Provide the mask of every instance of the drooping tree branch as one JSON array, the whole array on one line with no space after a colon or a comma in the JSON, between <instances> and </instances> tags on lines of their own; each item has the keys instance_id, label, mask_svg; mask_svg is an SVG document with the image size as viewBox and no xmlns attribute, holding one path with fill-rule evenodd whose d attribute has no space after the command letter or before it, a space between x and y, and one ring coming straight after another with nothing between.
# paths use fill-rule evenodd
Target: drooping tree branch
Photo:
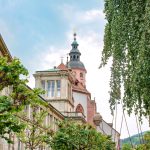
<instances>
[{"instance_id":1,"label":"drooping tree branch","mask_svg":"<svg viewBox=\"0 0 150 150\"><path fill-rule=\"evenodd\" d=\"M111 69L111 73L110 88L111 88L110 95L110 107L112 111L115 107L115 103L120 101L123 96L123 107L128 110L129 115L133 111L140 114L140 118L142 115L149 116L150 114L150 55L150 0L137 0L139 1L131 0L105 0L105 11L107 22L105 29L104 44L104 48L102 54L101 63L101 67L106 65L110 57L112 57L113 61ZM123 90L121 90L121 83L123 86Z\"/></svg>"}]
</instances>

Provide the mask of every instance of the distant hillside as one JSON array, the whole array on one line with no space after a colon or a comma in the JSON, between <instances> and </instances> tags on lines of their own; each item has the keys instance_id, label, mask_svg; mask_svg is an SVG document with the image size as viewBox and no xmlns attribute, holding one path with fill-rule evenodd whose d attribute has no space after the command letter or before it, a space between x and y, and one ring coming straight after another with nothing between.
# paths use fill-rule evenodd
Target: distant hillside
<instances>
[{"instance_id":1,"label":"distant hillside","mask_svg":"<svg viewBox=\"0 0 150 150\"><path fill-rule=\"evenodd\" d=\"M136 145L141 144L140 139L142 140L141 137L142 139L141 135L139 140L139 135L137 134L132 136L131 135L131 140L133 145ZM127 144L127 143L130 144L130 138L128 137L129 138L121 139L120 144L120 145ZM142 133L143 136L147 131L143 132Z\"/></svg>"}]
</instances>

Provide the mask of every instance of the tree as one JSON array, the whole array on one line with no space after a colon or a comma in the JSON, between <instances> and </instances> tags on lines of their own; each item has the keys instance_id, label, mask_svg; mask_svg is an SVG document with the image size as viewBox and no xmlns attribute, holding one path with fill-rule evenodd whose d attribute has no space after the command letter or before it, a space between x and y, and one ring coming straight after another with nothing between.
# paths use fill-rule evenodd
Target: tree
<instances>
[{"instance_id":1,"label":"tree","mask_svg":"<svg viewBox=\"0 0 150 150\"><path fill-rule=\"evenodd\" d=\"M146 150L150 149L150 131L149 131L145 133L144 136L144 142L145 140L144 144L141 144L137 146L136 150Z\"/></svg>"},{"instance_id":2,"label":"tree","mask_svg":"<svg viewBox=\"0 0 150 150\"><path fill-rule=\"evenodd\" d=\"M33 150L37 149L38 148L42 148L48 144L46 143L49 143L51 139L53 132L50 127L51 126L46 126L45 121L47 115L47 111L39 109L40 108L36 106L32 106L32 119L26 123L26 127L25 130L20 131L22 132L17 133L17 136L20 141L25 144L26 149ZM21 115L22 117L24 116L22 115Z\"/></svg>"},{"instance_id":3,"label":"tree","mask_svg":"<svg viewBox=\"0 0 150 150\"><path fill-rule=\"evenodd\" d=\"M0 128L1 128L0 132L0 136L1 138L5 138L9 143L10 141L8 138L7 134L9 134L12 132L18 132L23 128L23 124L20 123L18 119L18 118L13 115L15 112L19 110L17 103L12 99L11 95L7 95L7 96L2 95L1 97L0 95ZM15 90L15 86L18 85L22 84L26 81L21 80L19 77L21 75L26 75L28 74L27 70L23 67L18 59L14 59L12 62L8 63L7 58L1 57L0 58L0 90L1 92L4 88L8 88L10 86L14 86L12 90L12 92L14 88Z\"/></svg>"},{"instance_id":4,"label":"tree","mask_svg":"<svg viewBox=\"0 0 150 150\"><path fill-rule=\"evenodd\" d=\"M108 137L97 132L92 126L84 124L79 124L69 120L65 120L59 124L59 130L55 133L53 137L52 136L51 146L53 150L92 150L113 150L115 149L115 145L110 139L110 137Z\"/></svg>"},{"instance_id":5,"label":"tree","mask_svg":"<svg viewBox=\"0 0 150 150\"><path fill-rule=\"evenodd\" d=\"M133 111L141 117L142 115L146 116L150 116L150 56L150 1L146 0L142 1L142 0L137 1L133 0L105 0L105 11L107 22L105 29L104 44L104 48L102 54L102 59L100 67L105 66L110 58L112 58L111 76L110 83L110 89L111 87L110 96L110 107L113 112L116 102L120 102L122 96L123 106L127 110L129 115ZM121 97L121 87L123 85L123 94Z\"/></svg>"},{"instance_id":6,"label":"tree","mask_svg":"<svg viewBox=\"0 0 150 150\"><path fill-rule=\"evenodd\" d=\"M123 150L132 150L132 146L131 145L126 143L127 144L123 144L122 149Z\"/></svg>"},{"instance_id":7,"label":"tree","mask_svg":"<svg viewBox=\"0 0 150 150\"><path fill-rule=\"evenodd\" d=\"M9 142L13 142L8 138L8 134L13 133L18 133L25 128L25 125L16 115L23 110L25 105L32 104L42 105L46 106L47 104L40 100L39 96L38 95L44 92L39 89L32 89L34 90L29 89L26 85L27 81L26 79L21 79L20 76L22 75L26 77L28 74L28 72L18 59L14 59L10 62L7 61L7 58L1 57L0 58L0 91L4 90L6 88L10 90L8 94L6 95L1 95L0 98L0 137L5 139Z\"/></svg>"}]
</instances>

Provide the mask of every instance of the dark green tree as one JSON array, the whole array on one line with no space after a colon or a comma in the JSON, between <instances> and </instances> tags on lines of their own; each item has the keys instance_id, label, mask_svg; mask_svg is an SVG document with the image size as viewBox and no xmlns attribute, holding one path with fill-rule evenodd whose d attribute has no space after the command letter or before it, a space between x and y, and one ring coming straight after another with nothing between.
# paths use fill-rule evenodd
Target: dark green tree
<instances>
[{"instance_id":1,"label":"dark green tree","mask_svg":"<svg viewBox=\"0 0 150 150\"><path fill-rule=\"evenodd\" d=\"M105 29L104 44L104 48L102 54L102 61L100 67L105 66L110 58L112 58L111 76L110 83L110 89L111 87L110 96L110 107L112 111L115 107L115 103L120 101L123 96L123 107L128 110L129 115L133 111L141 117L142 115L146 116L150 116L150 1L148 0L105 0L105 12L107 21ZM121 85L123 85L123 94L121 97Z\"/></svg>"},{"instance_id":2,"label":"dark green tree","mask_svg":"<svg viewBox=\"0 0 150 150\"><path fill-rule=\"evenodd\" d=\"M111 141L110 137L108 137L97 132L92 126L84 124L79 124L72 121L67 120L65 121L60 123L59 126L59 130L55 133L53 137L52 136L51 146L53 150L91 150L115 150L115 144Z\"/></svg>"}]
</instances>

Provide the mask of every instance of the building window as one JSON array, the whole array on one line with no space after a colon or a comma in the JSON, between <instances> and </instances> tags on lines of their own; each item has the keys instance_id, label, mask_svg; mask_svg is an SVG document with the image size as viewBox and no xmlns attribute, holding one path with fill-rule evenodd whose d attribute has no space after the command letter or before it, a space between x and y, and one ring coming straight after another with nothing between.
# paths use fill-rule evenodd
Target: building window
<instances>
[{"instance_id":1,"label":"building window","mask_svg":"<svg viewBox=\"0 0 150 150\"><path fill-rule=\"evenodd\" d=\"M75 54L73 57L74 61L75 59Z\"/></svg>"},{"instance_id":2,"label":"building window","mask_svg":"<svg viewBox=\"0 0 150 150\"><path fill-rule=\"evenodd\" d=\"M57 80L56 83L57 90L56 93L56 97L60 97L61 84L60 80Z\"/></svg>"},{"instance_id":3,"label":"building window","mask_svg":"<svg viewBox=\"0 0 150 150\"><path fill-rule=\"evenodd\" d=\"M53 120L53 116L50 114L48 114L48 126L52 126L51 125L53 121L52 118Z\"/></svg>"},{"instance_id":4,"label":"building window","mask_svg":"<svg viewBox=\"0 0 150 150\"><path fill-rule=\"evenodd\" d=\"M83 73L80 73L80 77L83 78Z\"/></svg>"},{"instance_id":5,"label":"building window","mask_svg":"<svg viewBox=\"0 0 150 150\"><path fill-rule=\"evenodd\" d=\"M76 112L84 114L84 110L81 104L78 104L76 108Z\"/></svg>"},{"instance_id":6,"label":"building window","mask_svg":"<svg viewBox=\"0 0 150 150\"><path fill-rule=\"evenodd\" d=\"M72 73L75 78L76 76L76 72L74 70Z\"/></svg>"},{"instance_id":7,"label":"building window","mask_svg":"<svg viewBox=\"0 0 150 150\"><path fill-rule=\"evenodd\" d=\"M68 82L68 98L71 102L72 93L71 88L71 86Z\"/></svg>"},{"instance_id":8,"label":"building window","mask_svg":"<svg viewBox=\"0 0 150 150\"><path fill-rule=\"evenodd\" d=\"M42 80L41 83L42 89L45 90L45 80Z\"/></svg>"},{"instance_id":9,"label":"building window","mask_svg":"<svg viewBox=\"0 0 150 150\"><path fill-rule=\"evenodd\" d=\"M48 81L43 80L42 79L41 84L42 89L46 91L46 92L47 93L42 95L50 98L59 97L61 96L61 80L46 80Z\"/></svg>"},{"instance_id":10,"label":"building window","mask_svg":"<svg viewBox=\"0 0 150 150\"><path fill-rule=\"evenodd\" d=\"M49 80L47 83L47 96L50 97L54 97L55 85L55 84L54 80Z\"/></svg>"},{"instance_id":11,"label":"building window","mask_svg":"<svg viewBox=\"0 0 150 150\"><path fill-rule=\"evenodd\" d=\"M30 111L29 113L30 109L30 105L25 105L24 109L25 115L28 119L30 116L29 115Z\"/></svg>"},{"instance_id":12,"label":"building window","mask_svg":"<svg viewBox=\"0 0 150 150\"><path fill-rule=\"evenodd\" d=\"M58 119L54 117L54 131L57 131L58 129Z\"/></svg>"}]
</instances>

